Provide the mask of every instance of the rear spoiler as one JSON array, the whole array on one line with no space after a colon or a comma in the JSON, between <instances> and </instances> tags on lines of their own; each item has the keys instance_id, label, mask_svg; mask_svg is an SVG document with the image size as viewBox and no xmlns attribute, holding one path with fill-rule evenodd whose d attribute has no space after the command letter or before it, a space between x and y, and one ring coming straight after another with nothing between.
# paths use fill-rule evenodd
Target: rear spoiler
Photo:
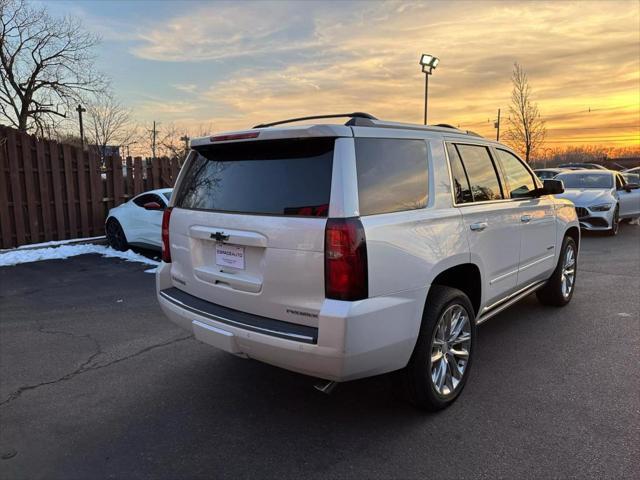
<instances>
[{"instance_id":1,"label":"rear spoiler","mask_svg":"<svg viewBox=\"0 0 640 480\"><path fill-rule=\"evenodd\" d=\"M216 135L192 139L190 143L191 148L199 147L208 145L238 142L270 140L274 140L290 138L334 137L353 137L353 132L350 127L343 125L305 125L303 126L277 128L267 128L259 130L254 129L234 132L227 132Z\"/></svg>"}]
</instances>

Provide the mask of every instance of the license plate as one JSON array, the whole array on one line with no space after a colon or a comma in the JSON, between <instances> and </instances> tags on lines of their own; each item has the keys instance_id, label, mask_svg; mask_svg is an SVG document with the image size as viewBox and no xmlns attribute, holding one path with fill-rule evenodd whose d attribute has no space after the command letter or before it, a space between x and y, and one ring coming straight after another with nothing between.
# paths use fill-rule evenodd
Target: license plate
<instances>
[{"instance_id":1,"label":"license plate","mask_svg":"<svg viewBox=\"0 0 640 480\"><path fill-rule=\"evenodd\" d=\"M244 247L232 245L217 243L216 246L216 264L219 266L230 267L238 269L245 269L244 252Z\"/></svg>"}]
</instances>

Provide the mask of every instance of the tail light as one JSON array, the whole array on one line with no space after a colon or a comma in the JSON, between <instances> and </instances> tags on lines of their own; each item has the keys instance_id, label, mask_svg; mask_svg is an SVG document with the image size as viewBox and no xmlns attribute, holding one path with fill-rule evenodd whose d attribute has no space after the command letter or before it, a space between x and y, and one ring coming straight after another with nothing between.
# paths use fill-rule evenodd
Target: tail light
<instances>
[{"instance_id":1,"label":"tail light","mask_svg":"<svg viewBox=\"0 0 640 480\"><path fill-rule=\"evenodd\" d=\"M171 263L171 257L170 244L169 231L170 219L172 208L169 207L164 210L162 222L162 227L161 231L162 239L162 261L166 263Z\"/></svg>"},{"instance_id":2,"label":"tail light","mask_svg":"<svg viewBox=\"0 0 640 480\"><path fill-rule=\"evenodd\" d=\"M359 218L336 218L328 219L325 232L325 292L326 298L351 301L364 299L368 297L368 274L366 241L364 229Z\"/></svg>"}]
</instances>

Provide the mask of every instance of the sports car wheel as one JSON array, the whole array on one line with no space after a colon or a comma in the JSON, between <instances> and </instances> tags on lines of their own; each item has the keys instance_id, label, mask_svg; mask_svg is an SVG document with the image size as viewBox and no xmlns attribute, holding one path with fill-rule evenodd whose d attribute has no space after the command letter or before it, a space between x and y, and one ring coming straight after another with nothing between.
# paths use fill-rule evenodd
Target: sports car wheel
<instances>
[{"instance_id":1,"label":"sports car wheel","mask_svg":"<svg viewBox=\"0 0 640 480\"><path fill-rule=\"evenodd\" d=\"M124 232L119 222L116 219L112 218L108 220L106 227L106 234L107 240L110 246L116 250L121 251L126 251L128 248L128 243Z\"/></svg>"}]
</instances>

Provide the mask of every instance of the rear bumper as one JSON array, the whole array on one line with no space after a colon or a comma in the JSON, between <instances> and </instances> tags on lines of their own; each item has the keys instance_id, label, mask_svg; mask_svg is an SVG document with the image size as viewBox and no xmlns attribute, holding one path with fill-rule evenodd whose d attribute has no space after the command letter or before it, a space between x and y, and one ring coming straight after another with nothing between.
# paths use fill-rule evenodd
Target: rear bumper
<instances>
[{"instance_id":1,"label":"rear bumper","mask_svg":"<svg viewBox=\"0 0 640 480\"><path fill-rule=\"evenodd\" d=\"M242 312L211 303L182 291L174 287L158 291L159 297L191 313L225 325L244 329L254 332L295 341L312 344L317 343L318 329L311 327L281 321Z\"/></svg>"},{"instance_id":2,"label":"rear bumper","mask_svg":"<svg viewBox=\"0 0 640 480\"><path fill-rule=\"evenodd\" d=\"M193 333L198 340L233 354L254 359L300 373L335 381L346 381L393 371L405 367L412 353L419 330L427 288L354 302L326 300L319 314L317 329L238 312L198 299L192 302L188 296L176 301L180 291L162 281L168 277L169 265L162 263L157 274L158 300L164 312L170 320Z\"/></svg>"}]
</instances>

